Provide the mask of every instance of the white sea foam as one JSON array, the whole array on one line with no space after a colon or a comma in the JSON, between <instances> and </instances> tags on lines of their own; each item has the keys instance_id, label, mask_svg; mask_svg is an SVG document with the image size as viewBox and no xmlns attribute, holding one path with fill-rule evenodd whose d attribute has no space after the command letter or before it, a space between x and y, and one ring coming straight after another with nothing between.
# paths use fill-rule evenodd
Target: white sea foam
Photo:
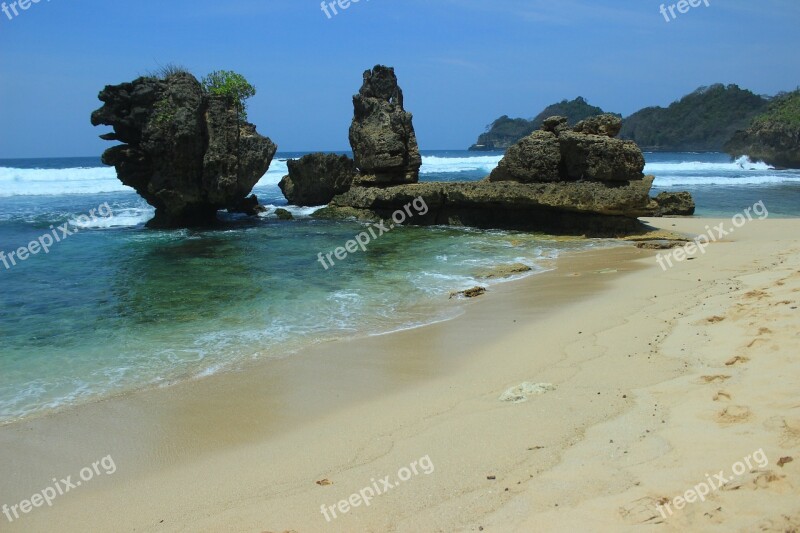
<instances>
[{"instance_id":1,"label":"white sea foam","mask_svg":"<svg viewBox=\"0 0 800 533\"><path fill-rule=\"evenodd\" d=\"M125 227L134 227L145 223L154 217L155 210L152 208L122 208L120 209L114 209L112 216L107 217L97 216L85 223L74 220L71 221L72 224L83 229L103 229Z\"/></svg>"},{"instance_id":2,"label":"white sea foam","mask_svg":"<svg viewBox=\"0 0 800 533\"><path fill-rule=\"evenodd\" d=\"M678 186L695 186L708 185L741 186L766 185L786 183L800 183L800 176L787 174L769 174L765 175L759 174L739 176L712 176L672 175L674 176L656 174L654 185L662 188Z\"/></svg>"},{"instance_id":3,"label":"white sea foam","mask_svg":"<svg viewBox=\"0 0 800 533\"><path fill-rule=\"evenodd\" d=\"M109 167L95 168L45 169L25 169L0 167L0 197L5 197L29 195L34 196L51 195L56 196L70 194L91 194L129 191L134 191L118 180L114 169Z\"/></svg>"},{"instance_id":4,"label":"white sea foam","mask_svg":"<svg viewBox=\"0 0 800 533\"><path fill-rule=\"evenodd\" d=\"M423 163L420 172L422 174L451 173L471 171L480 171L490 173L499 163L502 158L501 154L490 156L458 157L422 156Z\"/></svg>"},{"instance_id":5,"label":"white sea foam","mask_svg":"<svg viewBox=\"0 0 800 533\"><path fill-rule=\"evenodd\" d=\"M110 167L91 167L60 169L27 169L0 167L0 197L27 196L53 196L129 192L134 192L118 180L114 169ZM754 162L744 156L732 162L677 161L647 163L644 172L657 176L656 184L664 186L718 184L751 185L791 182L797 182L800 178L796 172L776 171L764 162ZM423 156L422 175L470 172L479 172L487 175L498 165L502 155L478 155L458 157ZM266 194L276 194L275 188L282 177L288 173L287 159L274 159L269 170L256 185L254 192L262 196ZM304 217L303 211L295 214Z\"/></svg>"},{"instance_id":6,"label":"white sea foam","mask_svg":"<svg viewBox=\"0 0 800 533\"><path fill-rule=\"evenodd\" d=\"M745 155L733 162L725 163L714 163L694 161L680 162L670 162L648 163L645 167L645 173L658 175L659 172L665 173L682 172L704 173L725 171L734 172L740 172L744 170L757 171L773 170L773 167L761 161L754 162Z\"/></svg>"}]
</instances>

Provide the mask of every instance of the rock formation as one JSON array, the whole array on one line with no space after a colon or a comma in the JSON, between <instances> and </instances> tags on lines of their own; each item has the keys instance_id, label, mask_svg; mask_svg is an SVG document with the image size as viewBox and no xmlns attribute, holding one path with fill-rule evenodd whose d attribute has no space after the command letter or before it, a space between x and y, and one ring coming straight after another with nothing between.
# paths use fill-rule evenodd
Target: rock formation
<instances>
[{"instance_id":1,"label":"rock formation","mask_svg":"<svg viewBox=\"0 0 800 533\"><path fill-rule=\"evenodd\" d=\"M156 209L156 217L147 224L152 227L180 227L204 225L215 222L218 209L240 210L252 203L245 200L253 187L266 172L277 149L271 140L258 134L254 125L241 121L236 103L226 97L207 94L195 77L187 73L176 73L164 78L142 77L130 83L106 87L98 97L105 104L91 115L92 125L111 125L115 131L100 138L125 143L106 150L102 157L103 163L115 166L120 180L133 188Z\"/></svg>"},{"instance_id":2,"label":"rock formation","mask_svg":"<svg viewBox=\"0 0 800 533\"><path fill-rule=\"evenodd\" d=\"M315 216L326 218L355 217L361 219L390 219L393 213L421 196L429 209L427 214L408 217L407 223L414 225L450 225L542 231L554 234L601 236L621 236L639 231L642 227L636 217L651 215L649 192L654 178L650 177L610 186L602 182L547 183L491 182L485 180L478 182L429 182L384 188L355 186L345 193L334 198L329 207L317 212Z\"/></svg>"},{"instance_id":3,"label":"rock formation","mask_svg":"<svg viewBox=\"0 0 800 533\"><path fill-rule=\"evenodd\" d=\"M690 193L685 192L663 192L653 198L654 208L654 216L690 216L694 215L696 209L696 205L694 200Z\"/></svg>"},{"instance_id":4,"label":"rock formation","mask_svg":"<svg viewBox=\"0 0 800 533\"><path fill-rule=\"evenodd\" d=\"M489 177L489 181L516 181L526 183L553 182L566 182L582 180L623 182L642 179L645 161L642 153L634 142L615 139L621 128L621 119L615 115L607 114L583 120L570 131L565 117L550 117L543 122L542 129L533 133L508 149L506 155Z\"/></svg>"},{"instance_id":5,"label":"rock formation","mask_svg":"<svg viewBox=\"0 0 800 533\"><path fill-rule=\"evenodd\" d=\"M290 204L300 206L318 206L327 204L338 194L346 192L351 186L357 172L354 161L348 157L331 154L313 153L296 160L291 160L287 162L289 174L280 181L279 187Z\"/></svg>"},{"instance_id":6,"label":"rock formation","mask_svg":"<svg viewBox=\"0 0 800 533\"><path fill-rule=\"evenodd\" d=\"M746 130L737 131L725 147L725 151L735 157L746 155L755 161L760 160L780 168L800 168L800 90L779 96L770 102L768 110L762 115L758 116Z\"/></svg>"},{"instance_id":7,"label":"rock formation","mask_svg":"<svg viewBox=\"0 0 800 533\"><path fill-rule=\"evenodd\" d=\"M356 165L360 172L355 182L362 185L386 186L418 182L421 159L412 122L412 115L404 110L402 92L398 84L394 69L380 65L365 72L363 84L358 94L353 97L354 116L349 135Z\"/></svg>"},{"instance_id":8,"label":"rock formation","mask_svg":"<svg viewBox=\"0 0 800 533\"><path fill-rule=\"evenodd\" d=\"M426 214L410 217L408 223L417 225L444 224L545 231L550 233L601 236L620 236L642 231L642 225L636 218L653 214L649 193L654 177L643 175L644 157L635 144L613 138L620 126L619 118L611 114L584 121L571 130L565 117L551 117L543 121L542 128L512 146L491 176L480 182L456 183L429 182L380 188L357 186L334 198L329 207L317 214L326 217L355 216L361 218L387 218L417 197L422 197L429 208Z\"/></svg>"}]
</instances>

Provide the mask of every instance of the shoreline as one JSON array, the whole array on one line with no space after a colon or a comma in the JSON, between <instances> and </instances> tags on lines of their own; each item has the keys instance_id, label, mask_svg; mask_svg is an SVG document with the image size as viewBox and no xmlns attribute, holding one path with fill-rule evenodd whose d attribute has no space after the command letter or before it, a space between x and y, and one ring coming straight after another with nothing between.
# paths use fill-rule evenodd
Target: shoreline
<instances>
[{"instance_id":1,"label":"shoreline","mask_svg":"<svg viewBox=\"0 0 800 533\"><path fill-rule=\"evenodd\" d=\"M244 372L268 361L292 356L317 346L338 342L348 342L366 338L386 336L427 327L456 319L464 313L463 306L471 303L466 301L451 303L443 299L437 302L418 302L414 305L427 309L435 306L435 315L424 322L399 322L387 330L375 331L364 330L348 334L344 332L330 333L328 338L317 338L303 342L294 338L291 348L282 353L266 353L258 358L241 358L213 364L200 370L188 369L181 376L172 378L164 382L132 384L120 389L104 391L78 401L68 401L29 412L17 417L4 420L0 419L0 429L11 425L48 417L95 403L124 398L131 395L177 386L184 383L198 381L221 374ZM626 246L630 244L622 240L610 243L605 243L614 239L593 239L577 237L574 239L586 241L582 250L558 250L556 257L531 258L530 262L534 265L531 271L492 279L482 279L476 280L492 292L496 287L509 283L519 282L530 277L540 275L555 269L558 258L586 251ZM545 243L550 244L549 238Z\"/></svg>"},{"instance_id":2,"label":"shoreline","mask_svg":"<svg viewBox=\"0 0 800 533\"><path fill-rule=\"evenodd\" d=\"M78 471L92 459L112 454L120 471L48 509L37 509L9 530L43 530L56 518L71 530L184 530L218 531L413 530L476 530L479 524L496 531L519 530L530 516L553 518L552 524L563 523L565 514L541 508L560 488L552 486L544 499L537 485L558 469L569 471L561 483L581 480L562 458L603 442L592 435L632 413L646 390L687 375L686 362L678 357L656 357L651 344L664 336L669 320L652 320L653 307L672 314L702 283L687 278L681 268L701 268L714 277L712 250L730 256L741 238L750 247L772 252L780 244L795 242L796 221L768 221L744 228L733 241L717 244L706 256L662 275L652 253L628 247L586 252L559 259L555 270L502 284L478 301L466 303L463 315L446 322L380 336L336 342L337 357L326 357L332 343L253 369L88 405L47 418L0 427L4 472L15 472L0 485L0 504L22 499L54 476ZM419 457L430 456L436 473L415 478L375 502L328 523L318 511ZM499 403L500 393L523 382L553 383L557 389L520 404ZM580 508L599 487L593 484L570 498L555 500L563 509ZM662 219L660 226L680 230L698 228L712 219ZM603 461L586 454L588 479ZM767 226L790 237L765 241ZM673 421L652 426L652 432L669 430ZM635 327L635 339L618 333ZM332 486L314 484L330 478Z\"/></svg>"}]
</instances>

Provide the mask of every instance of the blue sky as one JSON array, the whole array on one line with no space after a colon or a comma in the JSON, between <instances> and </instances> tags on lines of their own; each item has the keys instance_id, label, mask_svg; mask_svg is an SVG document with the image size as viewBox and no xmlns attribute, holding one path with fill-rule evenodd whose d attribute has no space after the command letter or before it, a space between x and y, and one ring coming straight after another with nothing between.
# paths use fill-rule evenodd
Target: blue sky
<instances>
[{"instance_id":1,"label":"blue sky","mask_svg":"<svg viewBox=\"0 0 800 533\"><path fill-rule=\"evenodd\" d=\"M10 20L0 11L0 158L98 155L111 144L96 138L103 130L90 127L89 114L100 104L96 97L102 86L127 81L169 62L185 65L199 76L220 68L241 71L259 90L250 104L250 119L284 151L348 149L347 133L352 114L351 96L360 87L362 71L379 63L395 66L423 149L463 149L470 145L491 121L501 115L532 117L548 104L580 95L607 110L628 114L648 105L665 105L700 86L719 82L734 83L764 95L800 86L800 2L793 0L711 0L667 23L659 11L661 0L362 0L328 20L317 0L136 0L41 0Z\"/></svg>"}]
</instances>

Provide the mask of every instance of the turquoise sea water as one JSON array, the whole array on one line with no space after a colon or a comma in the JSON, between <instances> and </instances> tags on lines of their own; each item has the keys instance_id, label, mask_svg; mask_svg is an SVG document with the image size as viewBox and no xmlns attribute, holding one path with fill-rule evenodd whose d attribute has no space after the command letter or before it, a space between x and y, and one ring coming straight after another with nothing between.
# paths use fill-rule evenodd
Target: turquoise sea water
<instances>
[{"instance_id":1,"label":"turquoise sea water","mask_svg":"<svg viewBox=\"0 0 800 533\"><path fill-rule=\"evenodd\" d=\"M197 377L241 365L252 358L286 357L305 345L330 339L382 333L452 317L459 312L459 304L448 300L449 292L487 283L478 276L489 267L522 262L539 272L550 267L559 252L606 245L610 242L561 239L524 233L453 228L397 228L326 271L317 260L319 252L328 253L365 229L355 221L334 222L310 219L311 209L289 207L298 219L283 223L270 214L256 219L224 215L225 225L213 230L156 231L143 228L153 209L116 180L113 169L102 167L97 158L35 160L0 160L0 251L7 253L51 233L64 223L84 223L78 232L7 269L0 261L0 423L124 391ZM766 165L732 161L722 154L648 154L648 171L657 175L657 188L693 191L700 204L699 214L730 216L762 199L775 217L800 215L800 172L770 170ZM467 180L485 177L502 155L455 152L425 152L422 180ZM282 207L286 203L275 184L286 171L286 158L302 154L280 154L255 190L263 203ZM112 216L79 219L106 204Z\"/></svg>"}]
</instances>

